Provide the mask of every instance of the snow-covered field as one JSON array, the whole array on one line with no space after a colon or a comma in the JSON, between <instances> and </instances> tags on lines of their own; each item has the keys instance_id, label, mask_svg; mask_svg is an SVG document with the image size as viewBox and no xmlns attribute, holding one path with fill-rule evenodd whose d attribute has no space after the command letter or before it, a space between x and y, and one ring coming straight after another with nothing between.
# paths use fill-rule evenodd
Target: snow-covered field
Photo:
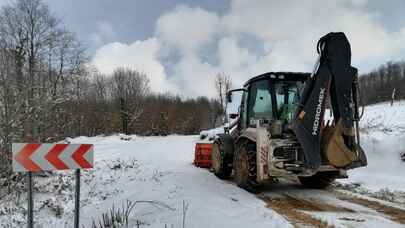
<instances>
[{"instance_id":1,"label":"snow-covered field","mask_svg":"<svg viewBox=\"0 0 405 228\"><path fill-rule=\"evenodd\" d=\"M81 223L86 227L91 227L92 221L100 221L102 214L113 208L121 208L126 202L149 201L144 203L138 202L131 214L130 227L137 227L136 222L141 223L140 227L181 228L185 218L185 227L292 227L298 225L291 220L296 214L285 215L294 210L307 210L303 202L311 202L322 201L320 206L315 207L324 212L309 211L304 213L321 220L323 225L332 224L338 227L377 227L385 226L401 227L405 220L392 219L389 213L383 214L366 205L361 206L361 201L354 204L338 194L349 192L357 196L383 191L395 194L405 194L405 162L400 161L399 154L405 150L405 101L396 103L392 107L387 104L380 104L368 107L361 122L362 132L362 145L367 154L369 163L367 167L349 171L349 179L339 181L342 190L338 192L334 190L326 191L304 190L293 184L271 188L260 196L253 195L235 186L232 182L218 180L209 170L194 167L192 163L193 159L195 142L199 140L199 136L144 137L119 135L92 137L80 137L68 140L73 143L91 143L95 145L95 169L82 172ZM55 172L52 176L35 177L35 227L73 227L73 199L74 183L73 172ZM0 224L4 227L23 227L25 222L25 210L26 202L24 186L17 186L23 194L12 194L0 200ZM404 208L405 202L382 202L393 206L395 212L395 207ZM277 206L278 197L284 197L282 203ZM346 188L354 184L356 189ZM337 208L331 208L328 204L334 204ZM293 208L281 207L287 204Z\"/></svg>"},{"instance_id":2,"label":"snow-covered field","mask_svg":"<svg viewBox=\"0 0 405 228\"><path fill-rule=\"evenodd\" d=\"M288 222L281 216L266 208L265 203L254 196L236 187L232 184L221 181L205 169L196 168L192 163L193 159L194 144L198 140L198 136L141 137L134 136L116 136L104 137L81 137L69 140L73 143L91 143L95 145L95 169L83 173L82 203L81 222L89 228L93 219L101 219L101 214L113 207L119 207L128 200L133 201L156 201L157 205L146 203L136 205L131 215L133 228L138 220L146 227L182 227L183 219L183 202L187 207L185 219L186 227L289 227ZM43 227L72 227L73 217L72 211L73 207L72 195L65 191L57 197L57 191L43 191L35 195L36 213L36 220L41 223ZM45 210L44 202L46 197L53 198L55 205L59 203L65 212L59 219L55 219L55 213ZM38 177L36 181L47 183L40 185L53 184L50 180ZM9 216L0 216L0 224L7 224ZM1 202L5 207L13 206L13 202ZM14 215L20 214L22 210L16 210ZM24 221L22 214L18 220ZM25 206L25 201L21 200L23 204L20 206ZM37 212L42 205L41 213ZM62 195L69 196L63 199ZM73 179L69 180L73 184Z\"/></svg>"},{"instance_id":3,"label":"snow-covered field","mask_svg":"<svg viewBox=\"0 0 405 228\"><path fill-rule=\"evenodd\" d=\"M114 137L89 138L83 137L74 139L74 143L95 143L96 165L105 168L99 172L103 175L117 175L112 178L114 185L100 185L99 188L107 188L116 189L114 196L83 208L83 222L87 224L107 208L126 200L153 200L162 202L173 209L163 208L157 208L147 205L139 208L135 208L134 217L153 227L163 227L167 226L182 227L182 213L183 201L189 206L186 215L186 221L187 227L247 227L251 226L259 227L280 226L288 224L282 217L265 208L262 201L240 189L236 188L231 184L222 182L206 170L194 167L192 163L193 159L194 144L198 137L190 136L148 137L129 137L129 141L122 141L119 136ZM126 173L120 170L113 174L102 164L115 159L129 160L136 159L139 164L139 167ZM120 177L120 180L113 180Z\"/></svg>"},{"instance_id":4,"label":"snow-covered field","mask_svg":"<svg viewBox=\"0 0 405 228\"><path fill-rule=\"evenodd\" d=\"M368 160L368 166L363 168L356 169L349 172L349 179L343 180L344 183L358 183L373 191L377 191L383 189L396 190L405 192L405 162L401 161L400 154L405 151L405 101L396 102L392 107L389 102L365 107L365 114L360 122L361 132L361 144L366 153Z\"/></svg>"}]
</instances>

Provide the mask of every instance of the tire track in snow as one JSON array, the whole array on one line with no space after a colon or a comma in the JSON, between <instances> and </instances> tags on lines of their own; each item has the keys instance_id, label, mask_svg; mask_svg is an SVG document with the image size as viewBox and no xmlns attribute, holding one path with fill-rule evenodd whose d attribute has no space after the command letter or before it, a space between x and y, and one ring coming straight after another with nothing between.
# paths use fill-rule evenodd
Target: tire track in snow
<instances>
[{"instance_id":1,"label":"tire track in snow","mask_svg":"<svg viewBox=\"0 0 405 228\"><path fill-rule=\"evenodd\" d=\"M405 210L392 206L387 203L375 201L349 194L345 194L335 190L323 190L305 189L295 183L288 180L289 181L276 184L270 186L257 196L266 203L266 207L270 208L286 218L295 227L355 227L359 226L366 227L375 222L382 225L380 227L390 226L391 227L402 227L405 222Z\"/></svg>"},{"instance_id":2,"label":"tire track in snow","mask_svg":"<svg viewBox=\"0 0 405 228\"><path fill-rule=\"evenodd\" d=\"M274 198L268 196L264 194L261 194L257 196L266 202L266 207L270 208L274 210L278 213L282 215L290 222L296 227L307 226L320 227L324 228L335 227L332 225L330 225L325 221L315 218L308 214L303 211L332 211L339 212L341 211L353 213L355 211L345 208L340 208L332 205L315 202L311 202L303 199L296 198L287 194L286 193L282 199L278 197Z\"/></svg>"},{"instance_id":3,"label":"tire track in snow","mask_svg":"<svg viewBox=\"0 0 405 228\"><path fill-rule=\"evenodd\" d=\"M391 220L401 224L405 224L405 210L380 203L380 202L369 200L368 199L354 196L349 196L348 194L338 193L334 193L337 194L338 199L349 202L358 204L372 209L378 212L387 216Z\"/></svg>"}]
</instances>

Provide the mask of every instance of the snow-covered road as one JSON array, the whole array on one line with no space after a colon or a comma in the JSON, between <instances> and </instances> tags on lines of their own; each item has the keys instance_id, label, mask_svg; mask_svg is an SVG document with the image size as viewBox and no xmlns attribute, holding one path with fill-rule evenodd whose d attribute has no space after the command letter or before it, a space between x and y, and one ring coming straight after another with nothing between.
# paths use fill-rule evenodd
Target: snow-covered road
<instances>
[{"instance_id":1,"label":"snow-covered road","mask_svg":"<svg viewBox=\"0 0 405 228\"><path fill-rule=\"evenodd\" d=\"M229 181L221 181L207 170L192 166L194 146L198 138L193 136L146 137L126 136L111 136L109 137L82 137L74 139L74 143L94 143L97 171L93 173L97 189L103 189L100 193L95 195L95 200L84 207L82 219L85 224L89 224L93 218L98 218L105 210L126 200L154 200L162 202L174 209L161 208L157 209L149 205L143 205L134 211L133 220L138 220L153 227L171 226L182 227L182 210L183 202L189 205L186 215L186 227L287 227L304 225L346 227L402 227L405 222L405 218L401 214L405 215L404 204L398 204L381 201L348 191L338 185L338 190L332 189L324 191L304 189L292 181L282 181L269 187L259 195L253 195L239 188ZM112 166L116 160L122 160L118 164L133 161L137 164L135 169L122 169L111 170ZM366 172L358 170L358 176L367 175L372 176L374 171ZM355 178L344 181L345 184L359 180ZM114 192L104 199L98 196ZM386 183L396 185L388 178ZM375 164L373 155L370 164Z\"/></svg>"}]
</instances>

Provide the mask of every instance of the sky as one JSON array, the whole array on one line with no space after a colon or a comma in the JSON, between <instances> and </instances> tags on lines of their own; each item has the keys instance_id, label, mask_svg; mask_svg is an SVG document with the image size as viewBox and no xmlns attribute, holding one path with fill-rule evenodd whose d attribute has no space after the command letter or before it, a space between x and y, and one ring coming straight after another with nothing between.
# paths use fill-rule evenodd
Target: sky
<instances>
[{"instance_id":1,"label":"sky","mask_svg":"<svg viewBox=\"0 0 405 228\"><path fill-rule=\"evenodd\" d=\"M270 71L311 71L316 58L316 44L319 38L329 32L344 31L352 45L352 65L358 68L361 73L365 73L390 60L405 60L405 0L340 0L334 1L312 0L307 1L297 0L118 0L45 0L49 5L52 12L63 20L67 28L76 33L77 37L87 46L91 62L100 72L108 74L118 67L129 67L147 74L153 91L176 93L186 97L205 96L215 96L214 77L219 73L229 74L236 89L252 76Z\"/></svg>"}]
</instances>

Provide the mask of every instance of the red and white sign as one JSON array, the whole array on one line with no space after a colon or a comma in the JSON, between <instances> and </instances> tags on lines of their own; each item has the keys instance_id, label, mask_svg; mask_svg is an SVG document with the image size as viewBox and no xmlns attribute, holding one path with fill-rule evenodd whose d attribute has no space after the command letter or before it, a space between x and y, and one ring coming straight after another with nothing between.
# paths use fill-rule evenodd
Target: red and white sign
<instances>
[{"instance_id":1,"label":"red and white sign","mask_svg":"<svg viewBox=\"0 0 405 228\"><path fill-rule=\"evenodd\" d=\"M12 143L13 165L13 171L18 172L23 172L30 171L34 172L39 171L59 170L74 169L84 169L93 168L94 163L93 158L93 144L46 144L24 143Z\"/></svg>"}]
</instances>

